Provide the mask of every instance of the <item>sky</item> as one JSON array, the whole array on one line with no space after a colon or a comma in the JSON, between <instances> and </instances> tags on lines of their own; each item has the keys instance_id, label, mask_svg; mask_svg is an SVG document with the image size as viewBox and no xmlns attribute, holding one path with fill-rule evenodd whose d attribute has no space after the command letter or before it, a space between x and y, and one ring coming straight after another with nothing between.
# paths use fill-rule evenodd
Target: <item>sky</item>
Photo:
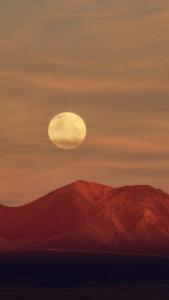
<instances>
[{"instance_id":1,"label":"sky","mask_svg":"<svg viewBox=\"0 0 169 300\"><path fill-rule=\"evenodd\" d=\"M144 184L153 186L169 192L169 54L169 0L163 0L35 0L0 0L0 136L1 140L0 149L0 203L8 205L20 205L33 200L59 187L80 179L102 183L113 187L129 185ZM70 111L78 114L84 119L87 126L87 138L81 146L73 150L65 150L57 149L49 140L47 132L49 122L55 115L65 111Z\"/></svg>"}]
</instances>

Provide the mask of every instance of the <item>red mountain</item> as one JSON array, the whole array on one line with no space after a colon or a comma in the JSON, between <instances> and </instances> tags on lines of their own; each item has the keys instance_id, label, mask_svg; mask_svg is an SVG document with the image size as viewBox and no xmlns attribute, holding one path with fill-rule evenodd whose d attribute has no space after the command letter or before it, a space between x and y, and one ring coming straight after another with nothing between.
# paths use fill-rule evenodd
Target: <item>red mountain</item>
<instances>
[{"instance_id":1,"label":"red mountain","mask_svg":"<svg viewBox=\"0 0 169 300\"><path fill-rule=\"evenodd\" d=\"M0 206L0 249L21 249L40 248L44 249L48 248L53 249L89 251L109 251L115 253L169 254L169 195L158 189L155 189L149 186L130 186L118 188L113 188L99 184L82 181L78 181L52 192L45 196L29 204L19 207L14 207Z\"/></svg>"}]
</instances>

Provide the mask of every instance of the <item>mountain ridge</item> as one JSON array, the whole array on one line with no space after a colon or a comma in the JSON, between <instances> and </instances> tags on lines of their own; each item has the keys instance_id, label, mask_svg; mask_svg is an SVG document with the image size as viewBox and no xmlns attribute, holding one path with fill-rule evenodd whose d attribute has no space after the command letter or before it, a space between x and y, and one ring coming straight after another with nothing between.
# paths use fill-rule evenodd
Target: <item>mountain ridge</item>
<instances>
[{"instance_id":1,"label":"mountain ridge","mask_svg":"<svg viewBox=\"0 0 169 300\"><path fill-rule=\"evenodd\" d=\"M108 186L82 180L79 180L75 182L55 190L36 200L23 206L17 207L0 206L0 249L8 249L41 248L39 249L51 248L67 250L107 251L112 252L136 253L169 254L169 195L161 190L147 185L139 185L114 188Z\"/></svg>"}]
</instances>

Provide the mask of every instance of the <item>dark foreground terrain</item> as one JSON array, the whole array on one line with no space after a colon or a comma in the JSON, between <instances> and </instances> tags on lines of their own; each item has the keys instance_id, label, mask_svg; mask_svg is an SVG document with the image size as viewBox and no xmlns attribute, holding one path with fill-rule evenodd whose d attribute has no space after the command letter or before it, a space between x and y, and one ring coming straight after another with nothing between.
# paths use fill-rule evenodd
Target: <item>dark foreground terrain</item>
<instances>
[{"instance_id":1,"label":"dark foreground terrain","mask_svg":"<svg viewBox=\"0 0 169 300\"><path fill-rule=\"evenodd\" d=\"M56 253L55 251L24 251L22 252L1 252L0 257L0 299L4 300L8 299L19 300L30 299L56 299L60 300L65 299L93 299L138 300L149 299L158 300L169 299L169 257L145 256L117 256L109 254Z\"/></svg>"}]
</instances>

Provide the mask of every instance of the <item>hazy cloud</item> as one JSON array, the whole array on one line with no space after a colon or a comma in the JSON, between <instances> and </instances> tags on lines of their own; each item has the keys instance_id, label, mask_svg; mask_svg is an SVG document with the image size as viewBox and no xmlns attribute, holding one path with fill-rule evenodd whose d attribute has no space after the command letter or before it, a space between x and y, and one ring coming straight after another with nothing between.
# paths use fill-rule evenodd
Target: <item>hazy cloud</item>
<instances>
[{"instance_id":1,"label":"hazy cloud","mask_svg":"<svg viewBox=\"0 0 169 300\"><path fill-rule=\"evenodd\" d=\"M169 191L168 181L169 175L169 87L168 83L169 67L168 55L169 51L169 27L168 23L169 15L169 5L168 0L127 0L87 0L83 1L75 0L50 1L17 0L13 1L7 0L0 3L0 134L1 141L0 154L0 199L4 203L23 203L31 200L59 186L80 178L101 182L115 186L129 184L149 184L158 186ZM47 134L48 123L53 116L63 111L72 111L79 114L84 118L88 128L88 135L85 143L72 152L58 150L49 141Z\"/></svg>"}]
</instances>

